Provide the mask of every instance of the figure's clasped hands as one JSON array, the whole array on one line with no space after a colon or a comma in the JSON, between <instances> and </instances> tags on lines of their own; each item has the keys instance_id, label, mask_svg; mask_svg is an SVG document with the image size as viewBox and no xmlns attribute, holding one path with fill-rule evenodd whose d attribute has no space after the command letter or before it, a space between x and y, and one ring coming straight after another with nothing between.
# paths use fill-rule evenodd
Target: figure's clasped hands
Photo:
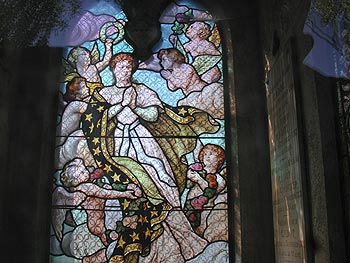
<instances>
[{"instance_id":1,"label":"figure's clasped hands","mask_svg":"<svg viewBox=\"0 0 350 263\"><path fill-rule=\"evenodd\" d=\"M132 87L127 88L124 92L123 99L121 103L122 106L125 107L127 106L131 108L131 109L135 109L136 107L136 100L137 94L134 87L130 86Z\"/></svg>"}]
</instances>

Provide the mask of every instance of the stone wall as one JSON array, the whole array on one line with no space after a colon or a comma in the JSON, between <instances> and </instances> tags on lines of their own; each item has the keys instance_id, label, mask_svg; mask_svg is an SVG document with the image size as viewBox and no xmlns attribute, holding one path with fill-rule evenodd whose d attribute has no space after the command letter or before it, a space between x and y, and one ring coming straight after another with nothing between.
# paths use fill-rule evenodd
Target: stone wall
<instances>
[{"instance_id":1,"label":"stone wall","mask_svg":"<svg viewBox=\"0 0 350 263\"><path fill-rule=\"evenodd\" d=\"M310 262L324 263L329 262L346 262L344 235L343 214L340 190L339 171L337 151L335 118L337 114L335 104L335 91L332 80L319 74L303 64L303 60L311 49L313 43L311 38L303 33L303 27L310 5L310 1L296 0L297 1L286 0L280 1L274 0L260 1L260 29L264 56L266 53L271 65L280 52L284 51L287 42L291 41L294 49L295 73L297 77L297 104L299 111L299 124L301 128L301 137L303 146L304 174L304 192L306 204L305 210L306 214L307 238L308 253Z\"/></svg>"},{"instance_id":2,"label":"stone wall","mask_svg":"<svg viewBox=\"0 0 350 263\"><path fill-rule=\"evenodd\" d=\"M61 49L43 48L34 48L12 49L10 47L5 50L0 50L1 80L0 137L1 153L0 215L0 224L1 234L0 241L2 262L30 262L41 263L48 262L50 209L51 201L50 197L51 175L53 171L53 153L56 118L56 102L60 68L60 58L62 54Z\"/></svg>"}]
</instances>

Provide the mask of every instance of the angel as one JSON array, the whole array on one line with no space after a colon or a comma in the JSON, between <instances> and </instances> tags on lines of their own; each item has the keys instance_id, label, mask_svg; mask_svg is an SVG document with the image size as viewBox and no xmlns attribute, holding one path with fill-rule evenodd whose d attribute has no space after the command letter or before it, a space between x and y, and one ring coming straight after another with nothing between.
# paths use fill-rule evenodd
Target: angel
<instances>
[{"instance_id":1,"label":"angel","mask_svg":"<svg viewBox=\"0 0 350 263\"><path fill-rule=\"evenodd\" d=\"M55 163L56 169L62 169L67 162L77 157L84 158L86 166L96 165L92 155L88 149L86 140L83 132L80 128L82 114L86 111L87 106L90 99L89 89L86 85L85 80L76 73L72 73L65 77L67 82L66 87L66 91L63 97L66 103L62 113L61 119L57 126L56 131L57 136L56 139L56 154Z\"/></svg>"},{"instance_id":2,"label":"angel","mask_svg":"<svg viewBox=\"0 0 350 263\"><path fill-rule=\"evenodd\" d=\"M118 238L118 233L113 229L106 229L105 214L106 200L125 198L133 200L142 195L141 189L133 184L129 184L124 191L114 190L109 184L99 183L95 181L103 176L103 170L97 169L90 173L83 160L79 158L76 158L65 165L60 175L60 180L63 186L58 186L54 189L53 196L53 200L54 208L52 214L52 221L54 233L57 239L61 244L62 252L80 259L83 259L83 263L91 262L98 263L106 262L105 250L111 241ZM63 234L63 226L65 221L68 220L67 215L67 211L81 207L86 213L87 217L86 222L75 227L73 231ZM83 242L72 242L77 236L81 236Z\"/></svg>"},{"instance_id":3,"label":"angel","mask_svg":"<svg viewBox=\"0 0 350 263\"><path fill-rule=\"evenodd\" d=\"M177 49L184 55L186 63L190 63L196 70L202 80L209 84L219 81L221 76L221 71L217 64L221 61L222 57L219 49L221 42L219 32L216 24L211 31L210 26L208 23L201 21L194 21L183 27L180 32L174 31L174 33L169 36L169 41L172 43L173 47ZM178 35L183 33L189 40L183 44Z\"/></svg>"},{"instance_id":4,"label":"angel","mask_svg":"<svg viewBox=\"0 0 350 263\"><path fill-rule=\"evenodd\" d=\"M176 90L180 88L186 96L194 91L200 91L208 84L201 80L199 76L196 72L192 65L185 63L185 58L177 49L171 48L169 49L161 49L158 53L158 57L161 61L160 63L163 69L160 72L161 76L167 81L168 87L172 91Z\"/></svg>"},{"instance_id":5,"label":"angel","mask_svg":"<svg viewBox=\"0 0 350 263\"><path fill-rule=\"evenodd\" d=\"M210 25L204 22L200 21L196 21L189 24L185 32L186 37L190 40L183 45L186 52L190 54L194 60L193 65L196 69L199 65L196 64L204 64L209 62L211 67L203 72L199 72L202 80L209 84L216 82L221 78L221 72L217 64L221 59L221 54L218 48L220 44L220 38L216 25L211 33Z\"/></svg>"},{"instance_id":6,"label":"angel","mask_svg":"<svg viewBox=\"0 0 350 263\"><path fill-rule=\"evenodd\" d=\"M75 47L69 52L67 60L63 59L63 63L65 72L64 81L67 82L65 93L62 97L63 99L60 106L62 107L61 120L57 128L57 133L58 137L57 145L61 145L66 139L66 137L76 130L79 126L81 114L85 112L86 106L86 102L88 102L90 96L96 88L102 88L101 76L98 74L107 67L112 54L112 39L107 38L104 39L105 47L105 51L103 59L99 61L100 54L96 42L91 52L86 47Z\"/></svg>"},{"instance_id":7,"label":"angel","mask_svg":"<svg viewBox=\"0 0 350 263\"><path fill-rule=\"evenodd\" d=\"M207 85L218 82L221 77L221 71L218 65L222 58L220 50L219 52L220 40L219 31L215 25L212 31L210 29L210 25L204 22L197 21L189 24L184 32L189 41L184 44L182 44L177 34L173 34L169 36L169 40L173 47L174 50L175 48L182 57L182 62L193 67L194 74L199 76L200 81ZM153 54L150 58L139 64L139 68L159 72L161 71L163 66L158 51L158 53Z\"/></svg>"},{"instance_id":8,"label":"angel","mask_svg":"<svg viewBox=\"0 0 350 263\"><path fill-rule=\"evenodd\" d=\"M66 137L79 128L81 115L85 112L89 98L90 98L89 89L86 85L84 78L80 77L78 73L68 75L65 80L67 82L65 92L62 97L64 101L64 107L61 114L61 119L57 126L56 132L57 136L57 145L61 145L66 139Z\"/></svg>"},{"instance_id":9,"label":"angel","mask_svg":"<svg viewBox=\"0 0 350 263\"><path fill-rule=\"evenodd\" d=\"M185 212L193 228L198 234L203 235L204 232L209 225L207 219L210 212L217 203L227 203L225 191L226 187L226 169L223 165L225 160L225 152L220 146L213 144L207 144L199 151L198 162L194 163L188 166L187 174L189 191L188 190L187 199L185 205ZM223 226L227 226L224 223Z\"/></svg>"},{"instance_id":10,"label":"angel","mask_svg":"<svg viewBox=\"0 0 350 263\"><path fill-rule=\"evenodd\" d=\"M102 60L99 60L100 54L96 41L94 45L92 51L90 51L84 47L76 47L70 50L68 55L67 60L64 60L64 64L66 73L76 72L88 82L86 83L101 83L101 78L99 74L102 71L107 67L110 59L112 55L112 39L106 38L104 43L105 47L105 52ZM89 86L89 84L86 85Z\"/></svg>"},{"instance_id":11,"label":"angel","mask_svg":"<svg viewBox=\"0 0 350 263\"><path fill-rule=\"evenodd\" d=\"M224 106L223 85L220 83L216 82L209 84L203 81L192 64L186 63L184 55L177 49L174 48L162 49L158 52L158 58L162 67L160 73L163 78L167 81L167 85L170 90L174 91L180 88L186 97L178 101L178 106L191 106L205 111L212 115L213 118L224 119Z\"/></svg>"}]
</instances>

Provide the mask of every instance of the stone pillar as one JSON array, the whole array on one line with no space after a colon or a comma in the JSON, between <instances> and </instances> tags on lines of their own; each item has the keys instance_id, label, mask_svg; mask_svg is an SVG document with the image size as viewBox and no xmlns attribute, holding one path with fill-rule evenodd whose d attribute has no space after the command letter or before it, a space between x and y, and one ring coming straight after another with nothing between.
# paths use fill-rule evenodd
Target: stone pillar
<instances>
[{"instance_id":1,"label":"stone pillar","mask_svg":"<svg viewBox=\"0 0 350 263\"><path fill-rule=\"evenodd\" d=\"M1 126L6 127L1 133L1 156L5 157L1 167L1 215L0 220L2 232L1 236L2 262L26 262L45 263L49 261L49 234L52 176L53 170L56 115L60 68L62 52L60 49L44 48L2 49L1 66L2 64L1 78L6 81L2 82L1 88L4 95L0 100L6 106L2 109Z\"/></svg>"},{"instance_id":2,"label":"stone pillar","mask_svg":"<svg viewBox=\"0 0 350 263\"><path fill-rule=\"evenodd\" d=\"M237 124L238 165L240 196L242 259L242 263L274 263L273 229L270 163L269 155L268 130L266 99L264 83L263 57L259 32L259 22L257 14L257 7L255 1L240 1L234 5L230 14L233 18L230 22L232 34L235 92Z\"/></svg>"}]
</instances>

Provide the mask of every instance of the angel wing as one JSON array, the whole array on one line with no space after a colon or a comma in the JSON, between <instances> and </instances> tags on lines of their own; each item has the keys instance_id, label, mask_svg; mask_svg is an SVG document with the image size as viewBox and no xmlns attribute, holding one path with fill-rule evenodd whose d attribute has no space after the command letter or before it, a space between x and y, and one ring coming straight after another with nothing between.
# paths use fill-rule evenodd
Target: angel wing
<instances>
[{"instance_id":1,"label":"angel wing","mask_svg":"<svg viewBox=\"0 0 350 263\"><path fill-rule=\"evenodd\" d=\"M81 204L86 197L86 195L80 192L72 192L74 193L69 192L64 188L58 185L54 190L52 197L53 210L52 213L52 224L55 234L59 241L61 241L63 236L63 224L66 218L66 214L71 209Z\"/></svg>"},{"instance_id":2,"label":"angel wing","mask_svg":"<svg viewBox=\"0 0 350 263\"><path fill-rule=\"evenodd\" d=\"M227 179L227 170L225 166L224 168L222 168L221 172L220 170L220 175L225 179Z\"/></svg>"},{"instance_id":3,"label":"angel wing","mask_svg":"<svg viewBox=\"0 0 350 263\"><path fill-rule=\"evenodd\" d=\"M221 55L200 55L195 58L192 64L193 68L194 67L200 76L202 74L211 68L215 65L222 59Z\"/></svg>"},{"instance_id":4,"label":"angel wing","mask_svg":"<svg viewBox=\"0 0 350 263\"><path fill-rule=\"evenodd\" d=\"M63 75L68 75L70 73L74 72L75 70L74 68L69 61L64 58L62 59L63 71Z\"/></svg>"},{"instance_id":5,"label":"angel wing","mask_svg":"<svg viewBox=\"0 0 350 263\"><path fill-rule=\"evenodd\" d=\"M209 38L209 42L210 41L218 48L220 45L221 41L219 31L216 24L215 24L211 34Z\"/></svg>"}]
</instances>

